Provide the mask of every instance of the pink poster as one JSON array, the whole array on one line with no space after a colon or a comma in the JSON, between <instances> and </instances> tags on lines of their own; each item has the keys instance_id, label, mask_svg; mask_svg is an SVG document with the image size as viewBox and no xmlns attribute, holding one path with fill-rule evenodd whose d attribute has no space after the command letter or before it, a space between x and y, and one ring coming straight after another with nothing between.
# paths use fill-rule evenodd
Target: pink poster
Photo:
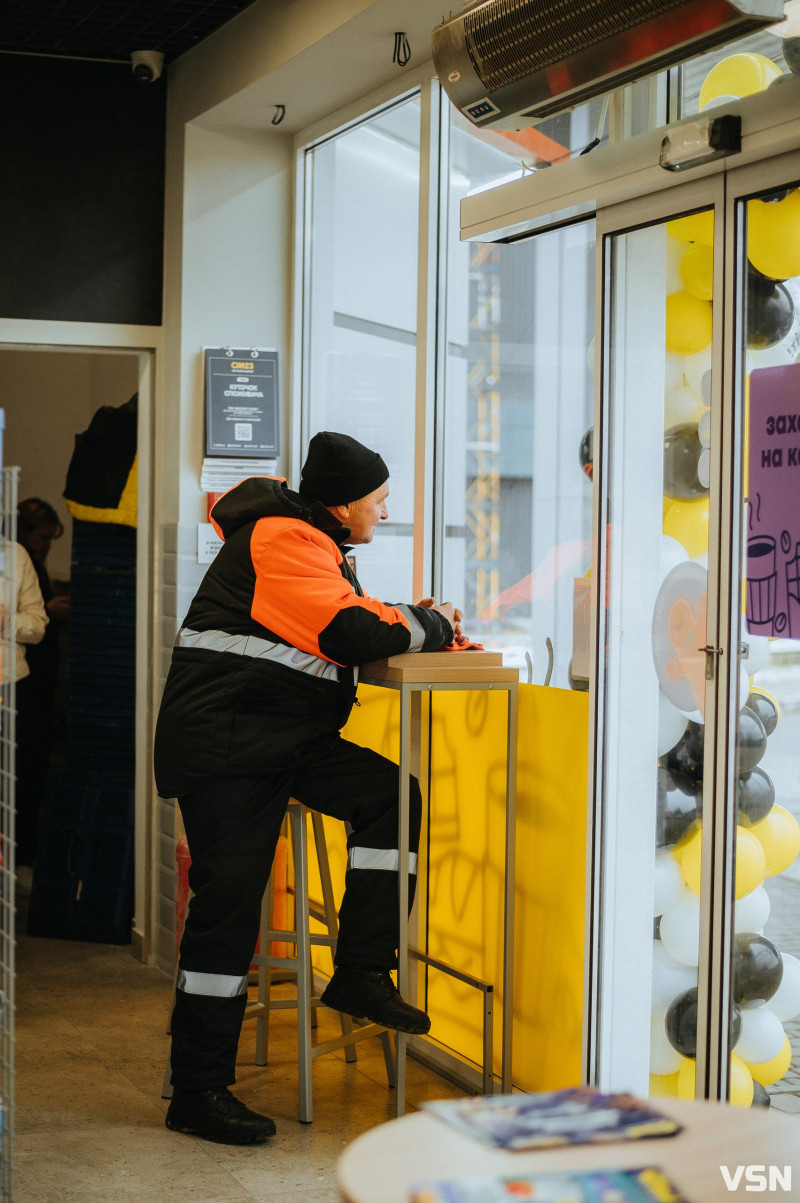
<instances>
[{"instance_id":1,"label":"pink poster","mask_svg":"<svg viewBox=\"0 0 800 1203\"><path fill-rule=\"evenodd\" d=\"M746 617L748 631L753 634L800 639L800 364L793 364L757 369L750 373L746 573Z\"/></svg>"}]
</instances>

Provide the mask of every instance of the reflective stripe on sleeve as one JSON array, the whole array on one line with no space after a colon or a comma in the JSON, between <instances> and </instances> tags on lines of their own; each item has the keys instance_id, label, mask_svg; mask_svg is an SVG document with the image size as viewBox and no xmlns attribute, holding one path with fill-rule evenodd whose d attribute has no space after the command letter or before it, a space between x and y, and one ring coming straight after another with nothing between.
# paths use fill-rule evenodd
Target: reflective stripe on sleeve
<instances>
[{"instance_id":1,"label":"reflective stripe on sleeve","mask_svg":"<svg viewBox=\"0 0 800 1203\"><path fill-rule=\"evenodd\" d=\"M414 614L412 608L405 604L400 604L395 606L404 616L408 624L410 632L411 639L408 651L413 652L419 651L423 647L425 639L425 631L422 625Z\"/></svg>"},{"instance_id":2,"label":"reflective stripe on sleeve","mask_svg":"<svg viewBox=\"0 0 800 1203\"><path fill-rule=\"evenodd\" d=\"M218 630L198 632L184 627L178 634L175 645L182 648L198 648L270 661L318 677L338 681L338 666L322 658L285 644L269 641L255 636L237 635Z\"/></svg>"},{"instance_id":3,"label":"reflective stripe on sleeve","mask_svg":"<svg viewBox=\"0 0 800 1203\"><path fill-rule=\"evenodd\" d=\"M194 971L179 970L177 988L188 994L231 998L246 994L247 990L247 976L206 973Z\"/></svg>"},{"instance_id":4,"label":"reflective stripe on sleeve","mask_svg":"<svg viewBox=\"0 0 800 1203\"><path fill-rule=\"evenodd\" d=\"M354 847L349 850L348 859L348 868L353 869L368 869L385 870L397 872L399 861L399 852L395 849L378 849L362 847ZM409 853L409 872L415 874L417 867L417 853Z\"/></svg>"}]
</instances>

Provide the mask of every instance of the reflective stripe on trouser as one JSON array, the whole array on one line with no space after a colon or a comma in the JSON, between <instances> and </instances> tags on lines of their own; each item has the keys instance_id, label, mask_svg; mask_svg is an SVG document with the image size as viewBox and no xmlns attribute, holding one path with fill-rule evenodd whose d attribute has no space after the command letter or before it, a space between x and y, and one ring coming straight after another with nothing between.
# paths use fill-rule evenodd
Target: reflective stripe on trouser
<instances>
[{"instance_id":1,"label":"reflective stripe on trouser","mask_svg":"<svg viewBox=\"0 0 800 1203\"><path fill-rule=\"evenodd\" d=\"M303 748L294 766L258 777L231 777L209 782L179 800L192 861L188 877L192 894L181 944L179 981L172 1021L172 1084L189 1090L233 1084L238 1041L247 995L235 992L245 980L258 935L261 902L288 798L294 796L315 810L350 823L349 859L340 914L336 963L376 968L395 967L398 926L397 837L398 766L373 752L331 735ZM421 804L418 783L411 779L409 852L416 855L419 839ZM416 878L409 873L409 906L413 900Z\"/></svg>"}]
</instances>

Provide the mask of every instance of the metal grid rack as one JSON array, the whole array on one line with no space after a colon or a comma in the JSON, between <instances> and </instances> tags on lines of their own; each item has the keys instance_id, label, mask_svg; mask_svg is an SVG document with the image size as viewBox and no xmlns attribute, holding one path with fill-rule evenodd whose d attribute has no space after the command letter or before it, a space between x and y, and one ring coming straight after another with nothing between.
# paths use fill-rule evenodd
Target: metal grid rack
<instances>
[{"instance_id":1,"label":"metal grid rack","mask_svg":"<svg viewBox=\"0 0 800 1203\"><path fill-rule=\"evenodd\" d=\"M14 1107L14 980L15 916L15 861L14 838L15 816L15 682L4 679L0 685L0 1159L1 1200L12 1200L13 1171L12 1152ZM16 611L16 535L18 468L0 469L0 650L0 666L12 665L15 657Z\"/></svg>"}]
</instances>

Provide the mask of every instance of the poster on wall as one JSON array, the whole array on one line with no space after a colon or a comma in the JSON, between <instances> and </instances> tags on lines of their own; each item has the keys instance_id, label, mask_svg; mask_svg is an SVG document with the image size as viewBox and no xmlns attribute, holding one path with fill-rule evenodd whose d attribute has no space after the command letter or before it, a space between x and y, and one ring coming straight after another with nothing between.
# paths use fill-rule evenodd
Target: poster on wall
<instances>
[{"instance_id":1,"label":"poster on wall","mask_svg":"<svg viewBox=\"0 0 800 1203\"><path fill-rule=\"evenodd\" d=\"M272 348L204 348L205 372L206 457L264 458L275 457L279 452L278 409L278 352Z\"/></svg>"},{"instance_id":2,"label":"poster on wall","mask_svg":"<svg viewBox=\"0 0 800 1203\"><path fill-rule=\"evenodd\" d=\"M746 518L747 526L745 611L748 631L752 634L800 639L800 430L800 363L752 370L749 379L749 432Z\"/></svg>"}]
</instances>

